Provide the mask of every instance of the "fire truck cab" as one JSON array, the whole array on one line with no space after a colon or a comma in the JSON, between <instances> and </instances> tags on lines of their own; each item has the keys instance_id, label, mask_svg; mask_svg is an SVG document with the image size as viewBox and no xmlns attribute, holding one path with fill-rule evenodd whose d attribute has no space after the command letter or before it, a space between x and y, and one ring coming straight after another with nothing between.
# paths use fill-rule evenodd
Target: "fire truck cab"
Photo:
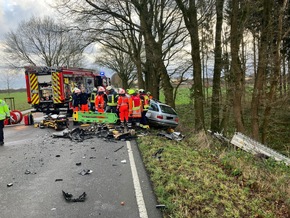
<instances>
[{"instance_id":1,"label":"fire truck cab","mask_svg":"<svg viewBox=\"0 0 290 218\"><path fill-rule=\"evenodd\" d=\"M58 113L61 111L66 111L68 115L72 115L71 98L74 88L85 89L88 94L92 93L93 88L101 86L105 87L110 85L110 79L103 75L92 70L80 68L71 68L59 67L55 68L51 67L43 67L29 66L25 68L25 74L27 94L27 99L28 103L32 105L36 112L43 112L47 114L52 113Z\"/></svg>"}]
</instances>

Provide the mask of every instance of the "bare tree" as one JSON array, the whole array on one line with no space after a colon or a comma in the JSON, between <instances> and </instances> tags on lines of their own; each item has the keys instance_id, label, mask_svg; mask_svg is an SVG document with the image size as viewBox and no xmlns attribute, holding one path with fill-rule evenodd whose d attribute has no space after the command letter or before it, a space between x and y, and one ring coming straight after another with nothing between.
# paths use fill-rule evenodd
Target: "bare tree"
<instances>
[{"instance_id":1,"label":"bare tree","mask_svg":"<svg viewBox=\"0 0 290 218\"><path fill-rule=\"evenodd\" d=\"M13 88L15 88L14 84L17 79L18 77L19 79L19 71L18 71L14 69L8 68L1 68L1 72L0 73L1 75L0 80L3 85L4 83L4 87L7 91L8 95L10 95L12 87Z\"/></svg>"},{"instance_id":2,"label":"bare tree","mask_svg":"<svg viewBox=\"0 0 290 218\"><path fill-rule=\"evenodd\" d=\"M103 41L109 37L113 37L120 26L116 29L116 24L121 25L124 23L129 32L132 28L143 37L145 49L145 62L143 69L146 87L157 97L160 86L160 81L164 90L166 102L174 107L173 94L173 89L164 61L165 57L165 53L171 49L164 49L165 45L174 46L183 40L183 29L181 28L182 22L181 16L173 0L166 0L162 1L148 0L141 1L137 0L131 1L120 0L112 1L93 1L87 0L81 5L74 1L68 0L67 2L59 1L56 7L64 13L67 13L74 17L76 22L81 23L77 28L91 35L95 43L99 38ZM134 33L130 37L139 37ZM140 79L140 74L138 70L138 76ZM134 55L139 53L133 52Z\"/></svg>"},{"instance_id":3,"label":"bare tree","mask_svg":"<svg viewBox=\"0 0 290 218\"><path fill-rule=\"evenodd\" d=\"M16 31L11 31L5 35L5 51L8 62L12 65L19 66L19 63L26 64L35 65L58 66L80 66L82 59L82 53L85 46L82 42L82 37L74 32L69 30L64 26L60 24L56 24L54 20L50 17L40 18L33 17L28 21L21 22Z\"/></svg>"},{"instance_id":4,"label":"bare tree","mask_svg":"<svg viewBox=\"0 0 290 218\"><path fill-rule=\"evenodd\" d=\"M122 82L122 88L127 89L133 86L133 82L135 81L136 77L136 69L135 65L132 61L130 56L126 53L122 52L118 49L113 49L110 47L103 47L101 50L100 55L98 55L96 59L96 63L101 66L111 69L118 74Z\"/></svg>"}]
</instances>

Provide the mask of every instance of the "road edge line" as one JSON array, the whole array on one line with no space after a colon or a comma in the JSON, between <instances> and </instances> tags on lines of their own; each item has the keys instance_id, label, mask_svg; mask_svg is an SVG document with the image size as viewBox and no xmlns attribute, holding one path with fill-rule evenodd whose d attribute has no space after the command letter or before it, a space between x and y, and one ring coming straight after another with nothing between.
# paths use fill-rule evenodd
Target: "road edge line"
<instances>
[{"instance_id":1,"label":"road edge line","mask_svg":"<svg viewBox=\"0 0 290 218\"><path fill-rule=\"evenodd\" d=\"M128 152L130 164L132 175L135 192L135 194L139 211L140 218L148 218L148 216L147 212L143 195L140 183L135 162L131 145L130 141L126 141Z\"/></svg>"}]
</instances>

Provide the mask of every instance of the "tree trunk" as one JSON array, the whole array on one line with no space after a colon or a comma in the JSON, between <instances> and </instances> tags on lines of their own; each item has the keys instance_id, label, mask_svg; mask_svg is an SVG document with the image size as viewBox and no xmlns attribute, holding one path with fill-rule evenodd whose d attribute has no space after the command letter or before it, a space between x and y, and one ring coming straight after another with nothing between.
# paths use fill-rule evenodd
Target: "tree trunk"
<instances>
[{"instance_id":1,"label":"tree trunk","mask_svg":"<svg viewBox=\"0 0 290 218\"><path fill-rule=\"evenodd\" d=\"M150 86L149 90L151 90L154 97L155 93L159 98L159 86L160 88L159 80L160 78L162 83L164 91L165 98L165 102L171 106L175 108L175 103L173 100L173 88L171 84L170 79L163 61L162 54L162 43L157 43L154 36L152 34L151 27L152 29L152 24L148 18L149 15L148 10L146 4L143 9L140 13L141 30L144 37L147 62L147 67L153 68L153 71L147 71L150 81L145 82Z\"/></svg>"},{"instance_id":2,"label":"tree trunk","mask_svg":"<svg viewBox=\"0 0 290 218\"><path fill-rule=\"evenodd\" d=\"M221 90L220 81L222 66L222 54L221 41L221 37L223 18L223 10L224 0L216 0L216 15L217 13L216 24L215 45L215 51L214 49L215 57L214 67L213 84L212 96L211 115L211 131L216 132L220 132L220 125L219 127L220 121L220 92Z\"/></svg>"},{"instance_id":3,"label":"tree trunk","mask_svg":"<svg viewBox=\"0 0 290 218\"><path fill-rule=\"evenodd\" d=\"M182 0L175 0L178 6L182 12L184 17L184 21L189 33L191 40L191 54L193 66L193 75L194 83L191 89L193 91L195 115L195 131L200 131L204 129L204 118L203 99L202 74L201 65L200 50L200 46L198 28L197 13L195 0L189 0L188 9L186 5Z\"/></svg>"},{"instance_id":4,"label":"tree trunk","mask_svg":"<svg viewBox=\"0 0 290 218\"><path fill-rule=\"evenodd\" d=\"M259 114L260 104L263 92L267 67L267 52L269 40L269 25L271 14L270 16L271 10L271 5L270 1L266 0L264 0L264 7L262 23L261 37L259 45L258 63L257 74L255 78L254 87L252 96L251 109L251 115L252 135L253 139L258 140L259 138Z\"/></svg>"},{"instance_id":5,"label":"tree trunk","mask_svg":"<svg viewBox=\"0 0 290 218\"><path fill-rule=\"evenodd\" d=\"M232 2L231 23L231 39L230 37L231 43L231 70L231 74L232 82L231 87L233 91L233 109L235 125L238 132L244 132L245 128L244 127L242 115L242 106L243 86L244 88L243 82L244 74L243 76L243 71L241 67L241 62L239 56L239 49L241 41L243 29L241 23L238 19L239 8L240 2L238 1L233 0Z\"/></svg>"},{"instance_id":6,"label":"tree trunk","mask_svg":"<svg viewBox=\"0 0 290 218\"><path fill-rule=\"evenodd\" d=\"M278 14L278 28L276 32L275 30L276 46L274 54L274 70L271 80L272 78L270 89L270 91L267 96L268 96L267 103L264 113L264 117L262 125L262 143L266 143L267 131L270 117L273 104L276 95L277 85L278 87L278 82L281 72L280 68L281 66L281 55L280 51L281 49L281 45L283 26L283 18L285 10L288 0L284 0Z\"/></svg>"}]
</instances>

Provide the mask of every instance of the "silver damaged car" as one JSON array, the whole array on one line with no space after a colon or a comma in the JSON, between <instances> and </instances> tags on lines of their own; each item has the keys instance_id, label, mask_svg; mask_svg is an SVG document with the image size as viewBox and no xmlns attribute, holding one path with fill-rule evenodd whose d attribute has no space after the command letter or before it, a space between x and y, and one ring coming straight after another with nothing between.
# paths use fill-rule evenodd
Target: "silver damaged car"
<instances>
[{"instance_id":1,"label":"silver damaged car","mask_svg":"<svg viewBox=\"0 0 290 218\"><path fill-rule=\"evenodd\" d=\"M175 110L171 107L170 106L160 102L156 100L150 100L150 106L146 114L147 119L149 123L151 126L166 127L174 128L178 126L178 122L179 122L178 116Z\"/></svg>"}]
</instances>

